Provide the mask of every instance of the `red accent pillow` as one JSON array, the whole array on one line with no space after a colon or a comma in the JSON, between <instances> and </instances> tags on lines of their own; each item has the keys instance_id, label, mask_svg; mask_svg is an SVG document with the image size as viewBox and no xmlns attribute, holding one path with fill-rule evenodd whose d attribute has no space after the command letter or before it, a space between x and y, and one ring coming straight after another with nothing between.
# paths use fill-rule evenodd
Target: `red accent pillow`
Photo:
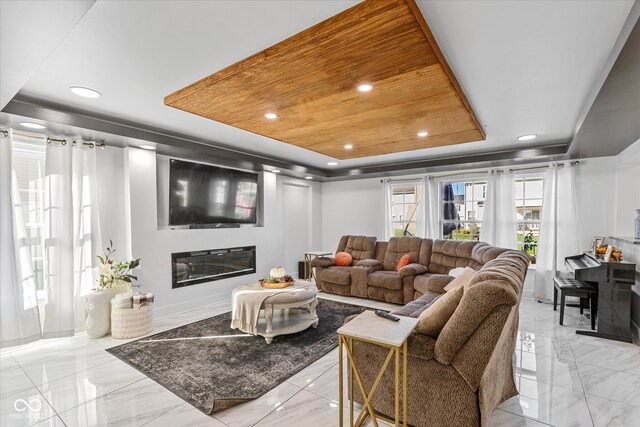
<instances>
[{"instance_id":1,"label":"red accent pillow","mask_svg":"<svg viewBox=\"0 0 640 427\"><path fill-rule=\"evenodd\" d=\"M346 252L338 252L335 257L335 264L338 266L350 266L353 260L351 254L350 254Z\"/></svg>"},{"instance_id":2,"label":"red accent pillow","mask_svg":"<svg viewBox=\"0 0 640 427\"><path fill-rule=\"evenodd\" d=\"M404 254L399 260L397 264L396 270L399 271L399 270L412 262L411 256L408 254Z\"/></svg>"}]
</instances>

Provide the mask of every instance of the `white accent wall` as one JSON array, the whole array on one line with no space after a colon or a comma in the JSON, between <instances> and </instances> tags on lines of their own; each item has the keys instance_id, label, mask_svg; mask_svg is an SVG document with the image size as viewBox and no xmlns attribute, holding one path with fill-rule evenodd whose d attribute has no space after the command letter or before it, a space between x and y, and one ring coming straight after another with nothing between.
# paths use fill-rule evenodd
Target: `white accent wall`
<instances>
[{"instance_id":1,"label":"white accent wall","mask_svg":"<svg viewBox=\"0 0 640 427\"><path fill-rule=\"evenodd\" d=\"M615 213L615 228L614 232L616 236L633 236L635 231L635 219L637 215L636 209L640 209L640 141L639 139L616 157L615 176L616 174L615 189L616 206Z\"/></svg>"},{"instance_id":2,"label":"white accent wall","mask_svg":"<svg viewBox=\"0 0 640 427\"><path fill-rule=\"evenodd\" d=\"M184 311L208 305L227 304L230 299L232 289L242 284L254 282L268 274L270 268L281 264L294 265L303 259L302 253L294 260L284 260L285 233L283 188L286 184L308 189L301 200L287 200L289 204L294 203L308 214L307 220L311 227L308 237L309 249L321 245L321 237L322 189L320 183L277 176L272 173L264 173L264 226L223 229L172 230L157 228L157 192L156 153L131 147L125 149L109 148L99 160L99 186L110 188L100 193L101 220L104 238L109 239L111 234L119 254L142 258L141 267L137 272L142 291L155 293L155 316L161 316ZM171 254L177 252L243 246L256 245L257 273L174 289L171 286Z\"/></svg>"}]
</instances>

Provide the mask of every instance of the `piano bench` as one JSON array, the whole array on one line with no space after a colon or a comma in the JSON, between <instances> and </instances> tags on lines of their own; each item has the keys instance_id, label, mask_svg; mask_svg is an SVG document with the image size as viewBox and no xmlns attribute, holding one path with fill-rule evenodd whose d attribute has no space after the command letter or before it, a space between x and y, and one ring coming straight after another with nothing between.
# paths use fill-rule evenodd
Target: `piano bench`
<instances>
[{"instance_id":1,"label":"piano bench","mask_svg":"<svg viewBox=\"0 0 640 427\"><path fill-rule=\"evenodd\" d=\"M595 324L597 313L597 288L587 282L580 281L572 278L564 277L554 277L554 312L557 308L558 298L558 291L560 294L560 315L559 324L563 325L565 303L565 299L567 296L578 297L581 301L580 305L581 315L582 313L583 301L589 301L591 324L591 329L595 330Z\"/></svg>"}]
</instances>

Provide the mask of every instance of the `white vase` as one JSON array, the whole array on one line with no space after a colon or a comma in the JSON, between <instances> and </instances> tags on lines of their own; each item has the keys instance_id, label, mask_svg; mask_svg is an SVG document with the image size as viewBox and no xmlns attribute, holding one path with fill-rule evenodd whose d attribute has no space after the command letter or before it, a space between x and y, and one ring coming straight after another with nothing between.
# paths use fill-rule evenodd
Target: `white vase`
<instances>
[{"instance_id":1,"label":"white vase","mask_svg":"<svg viewBox=\"0 0 640 427\"><path fill-rule=\"evenodd\" d=\"M93 290L87 294L85 306L85 327L87 336L91 338L98 338L106 335L110 329L110 308L111 295L109 291L101 290Z\"/></svg>"}]
</instances>

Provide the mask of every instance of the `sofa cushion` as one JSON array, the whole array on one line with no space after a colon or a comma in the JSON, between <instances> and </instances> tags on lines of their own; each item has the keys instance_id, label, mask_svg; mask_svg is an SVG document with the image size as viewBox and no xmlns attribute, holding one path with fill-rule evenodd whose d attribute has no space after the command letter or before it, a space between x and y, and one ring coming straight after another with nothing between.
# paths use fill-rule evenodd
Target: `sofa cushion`
<instances>
[{"instance_id":1,"label":"sofa cushion","mask_svg":"<svg viewBox=\"0 0 640 427\"><path fill-rule=\"evenodd\" d=\"M406 254L402 255L398 262L396 266L396 271L399 271L404 267L412 263L412 259L410 254Z\"/></svg>"},{"instance_id":2,"label":"sofa cushion","mask_svg":"<svg viewBox=\"0 0 640 427\"><path fill-rule=\"evenodd\" d=\"M351 283L351 276L350 271L351 267L341 267L335 266L323 270L319 272L319 279L323 281L329 282L346 286L349 286Z\"/></svg>"},{"instance_id":3,"label":"sofa cushion","mask_svg":"<svg viewBox=\"0 0 640 427\"><path fill-rule=\"evenodd\" d=\"M335 257L335 264L338 266L350 266L352 263L353 259L351 255L347 252L338 252Z\"/></svg>"},{"instance_id":4,"label":"sofa cushion","mask_svg":"<svg viewBox=\"0 0 640 427\"><path fill-rule=\"evenodd\" d=\"M367 285L372 286L394 290L398 290L402 289L402 280L396 271L377 271L370 274L367 279Z\"/></svg>"},{"instance_id":5,"label":"sofa cushion","mask_svg":"<svg viewBox=\"0 0 640 427\"><path fill-rule=\"evenodd\" d=\"M464 291L464 287L458 287L450 292L445 293L442 297L438 298L435 302L418 317L418 323L415 328L416 332L424 334L432 337L436 339L457 308L463 296Z\"/></svg>"},{"instance_id":6,"label":"sofa cushion","mask_svg":"<svg viewBox=\"0 0 640 427\"><path fill-rule=\"evenodd\" d=\"M338 245L336 252L346 252L350 254L354 260L358 260L374 258L377 238L373 236L362 236L348 235L342 237Z\"/></svg>"},{"instance_id":7,"label":"sofa cushion","mask_svg":"<svg viewBox=\"0 0 640 427\"><path fill-rule=\"evenodd\" d=\"M446 274L452 269L459 267L470 267L478 271L483 264L476 261L472 256L476 246L489 246L485 243L473 241L464 241L442 240L440 239L433 242L432 252L428 267L431 273Z\"/></svg>"},{"instance_id":8,"label":"sofa cushion","mask_svg":"<svg viewBox=\"0 0 640 427\"><path fill-rule=\"evenodd\" d=\"M441 274L436 274L429 273L416 276L413 283L414 289L418 291L423 294L427 294L429 292L433 292L441 294L445 292L444 289L446 285L450 283L453 279L453 277L447 275Z\"/></svg>"},{"instance_id":9,"label":"sofa cushion","mask_svg":"<svg viewBox=\"0 0 640 427\"><path fill-rule=\"evenodd\" d=\"M399 308L392 310L391 313L392 314L416 318L424 311L430 307L435 301L443 295L443 294L433 292L429 292Z\"/></svg>"},{"instance_id":10,"label":"sofa cushion","mask_svg":"<svg viewBox=\"0 0 640 427\"><path fill-rule=\"evenodd\" d=\"M402 256L406 254L410 255L412 260L418 260L421 243L423 239L418 237L394 237L389 240L386 253L384 259L384 270L391 271L395 271L399 260Z\"/></svg>"},{"instance_id":11,"label":"sofa cushion","mask_svg":"<svg viewBox=\"0 0 640 427\"><path fill-rule=\"evenodd\" d=\"M476 270L469 268L471 267L466 267L463 272L463 273L456 277L444 287L445 292L448 292L458 287L463 286L471 282L471 280L476 272Z\"/></svg>"}]
</instances>

